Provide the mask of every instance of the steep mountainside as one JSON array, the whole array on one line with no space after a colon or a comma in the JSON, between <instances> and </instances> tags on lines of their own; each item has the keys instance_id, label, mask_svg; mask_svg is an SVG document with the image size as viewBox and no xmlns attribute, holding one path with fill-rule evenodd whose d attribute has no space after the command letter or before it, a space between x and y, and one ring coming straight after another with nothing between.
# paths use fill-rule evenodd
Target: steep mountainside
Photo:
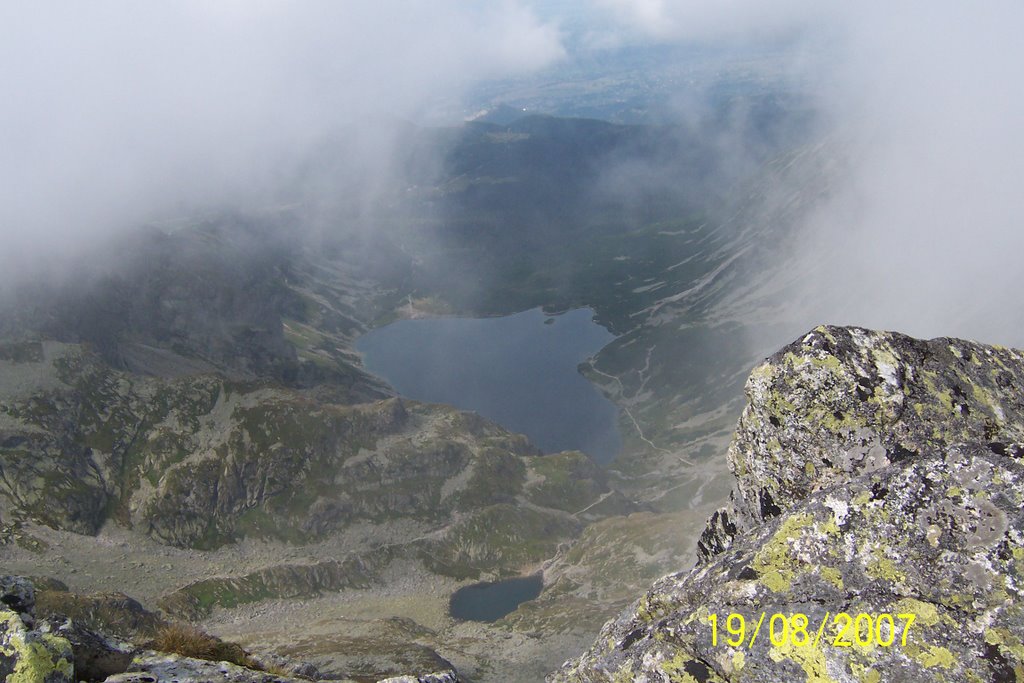
<instances>
[{"instance_id":1,"label":"steep mountainside","mask_svg":"<svg viewBox=\"0 0 1024 683\"><path fill-rule=\"evenodd\" d=\"M499 126L478 122L456 130L407 132L409 183L362 206L347 205L348 182L314 168L318 182L338 181L339 206L292 204L168 223L100 245L65 274L0 292L0 534L7 572L58 578L80 593L107 592L127 586L146 607L191 620L247 646L313 660L332 677L370 679L451 662L473 680L535 680L590 641L601 624L656 578L686 562L709 513L728 493L723 456L746 370L777 329L763 299L786 286L767 265L809 194L760 214L777 176L805 168L798 154L766 143L743 172L719 167L713 144L685 129L531 117ZM574 452L542 455L524 439L471 414L396 398L392 389L362 369L352 341L367 329L410 314L498 315L536 306L553 312L588 305L618 338L580 369L620 406L626 449L607 469ZM450 594L472 581L538 572L545 576L543 594L492 625L461 622L447 612ZM445 161L438 170L418 158L439 149ZM327 145L319 162L328 170L335 150Z\"/></svg>"},{"instance_id":2,"label":"steep mountainside","mask_svg":"<svg viewBox=\"0 0 1024 683\"><path fill-rule=\"evenodd\" d=\"M496 315L541 306L554 311L586 306L618 337L584 366L584 373L622 409L619 426L626 446L610 470L617 486L663 511L686 509L724 450L741 405L742 385L750 366L801 328L782 308L796 274L785 266L793 249L794 227L828 188L835 171L834 148L812 141L810 130L765 136L755 130L745 131L743 161L717 147L713 133L679 126L619 126L597 121L528 117L501 125L475 123L446 142L447 158L440 176L411 189L418 211L384 229L391 245L409 256L408 268L393 268L383 281L395 292L394 308L412 314L427 312ZM769 125L783 128L802 118L799 111L779 109ZM720 495L722 487L713 484L704 497Z\"/></svg>"},{"instance_id":3,"label":"steep mountainside","mask_svg":"<svg viewBox=\"0 0 1024 683\"><path fill-rule=\"evenodd\" d=\"M522 524L546 528L549 536L532 536L533 552L523 548L521 562L542 560L556 541L574 533L579 523L571 513L597 502L608 490L601 473L578 453L543 458L527 441L469 413L392 399L355 406L322 403L287 388L237 382L207 375L163 381L114 371L81 347L48 342L4 346L3 375L11 386L2 405L0 514L9 525L29 521L84 534L96 534L108 519L140 531L161 542L178 547L215 548L248 536L311 543L353 524L407 520L432 528L447 527L453 536L420 542L439 571L462 576L501 564L502 552L486 541ZM478 528L477 546L470 552L453 539ZM550 488L562 469L571 477L559 490ZM486 525L476 520L477 514L495 518Z\"/></svg>"},{"instance_id":4,"label":"steep mountainside","mask_svg":"<svg viewBox=\"0 0 1024 683\"><path fill-rule=\"evenodd\" d=\"M754 369L747 384L748 401L728 456L737 483L730 506L714 514L701 540L701 566L660 580L632 608L606 626L590 651L551 677L551 681L1008 681L1024 679L1024 468L1022 464L1024 355L1017 351L953 339L919 341L901 335L850 328L819 327Z\"/></svg>"},{"instance_id":5,"label":"steep mountainside","mask_svg":"<svg viewBox=\"0 0 1024 683\"><path fill-rule=\"evenodd\" d=\"M413 623L396 628L386 619L426 610L431 620L452 624L446 613L448 595L467 580L513 574L537 566L597 519L631 512L637 507L609 488L604 474L580 452L543 456L524 439L472 414L393 398L355 405L332 404L275 383L239 381L208 374L167 379L114 371L86 347L49 341L0 346L4 396L0 409L0 537L5 570L61 578L84 592L115 590L129 584L133 595L175 617L205 621L215 609L246 611L252 605L280 599L300 601L329 596L363 601L373 609L353 622L351 607L339 607L348 645L337 644L338 622L322 621L327 632L297 642L280 623L262 638L285 637L293 654L314 659L342 678L356 670L373 679L444 662L430 647L444 647L449 638ZM480 628L465 637L482 648L498 634ZM380 607L389 595L404 595L407 607ZM324 619L325 607L310 607ZM367 654L352 661L355 649Z\"/></svg>"}]
</instances>

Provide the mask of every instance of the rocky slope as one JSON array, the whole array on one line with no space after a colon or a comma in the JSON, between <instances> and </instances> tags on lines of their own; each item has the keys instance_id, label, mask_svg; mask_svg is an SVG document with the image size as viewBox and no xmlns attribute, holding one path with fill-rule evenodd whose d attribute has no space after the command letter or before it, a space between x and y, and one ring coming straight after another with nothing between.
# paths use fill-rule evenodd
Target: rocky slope
<instances>
[{"instance_id":1,"label":"rocky slope","mask_svg":"<svg viewBox=\"0 0 1024 683\"><path fill-rule=\"evenodd\" d=\"M702 536L698 568L663 578L630 609L604 627L593 648L552 676L550 681L1011 681L1024 679L1024 464L1021 459L1024 430L1024 355L1017 351L953 339L923 340L854 328L820 327L780 351L753 371L746 386L748 400L728 455L736 482L730 505L714 514Z\"/></svg>"},{"instance_id":2,"label":"rocky slope","mask_svg":"<svg viewBox=\"0 0 1024 683\"><path fill-rule=\"evenodd\" d=\"M756 307L744 292L761 290L759 244L785 244L763 238L794 209L738 215L697 188L717 185L714 153L684 132L634 127L533 117L508 127L479 124L437 134L449 154L439 177L419 177L372 211L322 211L297 204L174 221L95 247L71 272L0 293L0 397L0 571L58 577L82 592L107 592L129 584L138 600L260 649L298 648L334 674L409 672L395 663L449 659L476 680L535 680L592 639L600 625L654 579L686 562L709 509L723 500L730 486L722 457L737 413L745 370L757 359L741 307ZM611 468L597 467L578 452L544 456L495 425L447 408L394 400L393 391L362 370L351 341L368 328L421 310L489 316L541 305L553 310L592 304L602 322L623 336L582 371L620 405L627 446ZM457 622L447 612L450 593L474 579L490 579L545 570L544 593L494 625ZM658 169L656 187L623 197L616 170L635 161ZM307 635L294 643L296 623Z\"/></svg>"},{"instance_id":3,"label":"rocky slope","mask_svg":"<svg viewBox=\"0 0 1024 683\"><path fill-rule=\"evenodd\" d=\"M148 607L191 620L255 649L288 652L314 661L334 678L357 672L367 681L389 673L434 671L438 661L450 660L477 680L536 680L590 640L601 624L659 575L683 563L708 511L702 508L654 515L613 489L608 474L577 452L540 457L527 443L482 420L444 408L382 398L388 392L353 366L347 340L365 324L366 312L352 313L369 298L331 264L294 260L253 272L258 288L277 292L260 310L229 302L244 297L234 269L218 275L218 259L209 255L205 286L225 291L208 315L179 316L171 309L187 307L191 264L185 256L153 270L157 283L131 273L83 286L77 296L33 320L47 321L47 329L27 329L4 317L13 339L0 346L0 570L57 577L88 593L126 587ZM447 616L448 595L469 581L535 570L543 564L547 584L541 597L493 625L459 623ZM673 482L660 475L651 480L693 506L723 495L701 469ZM194 254L197 239L226 261L232 231L175 233L174 245ZM79 328L74 312L107 307L135 311L115 326ZM277 279L288 269L287 292L259 281L259 273ZM131 300L142 291L150 303Z\"/></svg>"},{"instance_id":4,"label":"rocky slope","mask_svg":"<svg viewBox=\"0 0 1024 683\"><path fill-rule=\"evenodd\" d=\"M536 567L596 520L636 509L609 489L603 473L580 452L543 456L525 440L473 414L393 398L351 405L324 400L331 392L309 392L274 382L233 379L213 373L162 378L115 369L87 345L28 340L0 345L0 570L61 578L85 592L118 590L125 585L151 609L159 607L178 618L205 619L215 610L235 610L236 615L268 602L302 602L318 626L299 642L278 623L258 638L243 634L256 647L280 649L301 645L295 654L317 658L337 680L359 671L361 680L377 680L387 674L436 671L446 636L408 620L428 609L431 624L453 624L447 613L447 597L462 584L482 576L493 579ZM467 635L468 646L492 651L504 631L480 629ZM337 608L326 611L316 598L345 595ZM374 606L355 621L348 599ZM395 628L394 616L407 619L409 627ZM386 607L380 602L397 593L399 602Z\"/></svg>"},{"instance_id":5,"label":"rocky slope","mask_svg":"<svg viewBox=\"0 0 1024 683\"><path fill-rule=\"evenodd\" d=\"M350 406L321 402L287 388L204 375L167 380L114 371L84 347L48 342L2 347L8 359L0 359L5 390L0 408L0 518L10 526L26 520L89 535L110 520L140 531L163 543L180 547L213 548L250 536L309 543L356 523L408 520L436 530L454 520L450 533L423 540L424 552L445 572L468 576L501 563L502 552L520 553L522 562L542 560L525 548L491 547L483 537L492 532L513 533L516 526L548 528L551 542L574 533L579 523L570 513L596 502L608 491L600 472L578 453L544 459L523 439L471 414L394 399ZM549 543L534 535L531 543Z\"/></svg>"},{"instance_id":6,"label":"rocky slope","mask_svg":"<svg viewBox=\"0 0 1024 683\"><path fill-rule=\"evenodd\" d=\"M189 626L171 624L124 595L83 596L68 592L66 587L54 581L41 581L42 592L37 592L35 584L24 577L0 576L0 675L6 681L30 683L171 683L209 683L214 680L238 683L299 683L325 677L312 665L280 657L256 658L235 644L222 641ZM436 660L437 674L380 679L389 683L458 683L458 676L446 661Z\"/></svg>"}]
</instances>

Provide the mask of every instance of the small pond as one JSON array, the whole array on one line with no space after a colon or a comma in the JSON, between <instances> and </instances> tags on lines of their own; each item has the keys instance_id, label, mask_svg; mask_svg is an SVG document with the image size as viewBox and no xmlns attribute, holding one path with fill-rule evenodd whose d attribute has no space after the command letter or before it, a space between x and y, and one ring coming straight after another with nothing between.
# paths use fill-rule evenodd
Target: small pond
<instances>
[{"instance_id":1,"label":"small pond","mask_svg":"<svg viewBox=\"0 0 1024 683\"><path fill-rule=\"evenodd\" d=\"M618 409L576 370L579 364L614 339L613 335L593 321L593 310L584 308L549 317L539 308L504 317L476 319L462 318L403 319L367 333L355 342L367 370L387 380L401 395L423 401L449 404L461 409L474 411L513 431L522 433L547 453L576 449L584 452L602 465L614 459L623 445L617 424Z\"/></svg>"},{"instance_id":2,"label":"small pond","mask_svg":"<svg viewBox=\"0 0 1024 683\"><path fill-rule=\"evenodd\" d=\"M462 620L493 622L512 612L522 603L537 598L543 587L543 579L541 573L527 577L517 577L496 582L475 584L461 588L451 595L449 610L452 617Z\"/></svg>"}]
</instances>

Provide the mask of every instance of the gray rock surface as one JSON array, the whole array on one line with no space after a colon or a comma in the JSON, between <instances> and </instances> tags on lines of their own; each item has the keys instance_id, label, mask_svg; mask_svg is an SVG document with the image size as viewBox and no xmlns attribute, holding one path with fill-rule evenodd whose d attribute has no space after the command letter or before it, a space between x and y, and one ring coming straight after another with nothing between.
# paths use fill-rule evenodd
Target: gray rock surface
<instances>
[{"instance_id":1,"label":"gray rock surface","mask_svg":"<svg viewBox=\"0 0 1024 683\"><path fill-rule=\"evenodd\" d=\"M35 630L35 587L27 577L0 575L0 680L15 683L38 681L45 683L75 682L72 646L65 637L49 632L48 624Z\"/></svg>"},{"instance_id":2,"label":"gray rock surface","mask_svg":"<svg viewBox=\"0 0 1024 683\"><path fill-rule=\"evenodd\" d=\"M9 609L0 609L0 680L16 683L76 683L71 645L67 640L50 633L29 628L18 613Z\"/></svg>"},{"instance_id":3,"label":"gray rock surface","mask_svg":"<svg viewBox=\"0 0 1024 683\"><path fill-rule=\"evenodd\" d=\"M37 605L34 583L25 577L0 575L0 680L9 683L72 683L76 681L104 681L108 683L209 683L216 680L237 683L289 683L313 680L374 680L387 675L387 668L377 675L364 672L368 653L350 652L352 665L362 658L364 667L354 666L352 671L323 673L313 664L289 657L267 653L253 655L236 644L220 640L190 626L178 626L180 633L168 633L172 625L140 618L141 605L122 594L83 596L68 592L65 585L52 581L40 592ZM390 681L433 683L457 683L460 679L451 664L421 645L427 654L420 657L399 656L391 660L391 671L436 671L386 679ZM382 650L398 647L383 634ZM130 641L110 634L112 630L132 634ZM62 613L54 610L59 603L68 606ZM155 640L145 637L158 627ZM388 661L385 653L379 652L381 662ZM27 625L39 621L36 630ZM151 648L173 650L166 653ZM14 603L19 611L8 608Z\"/></svg>"},{"instance_id":4,"label":"gray rock surface","mask_svg":"<svg viewBox=\"0 0 1024 683\"><path fill-rule=\"evenodd\" d=\"M16 613L31 627L34 619L35 599L35 588L32 582L23 576L0 576L0 603Z\"/></svg>"},{"instance_id":5,"label":"gray rock surface","mask_svg":"<svg viewBox=\"0 0 1024 683\"><path fill-rule=\"evenodd\" d=\"M814 491L842 483L853 476L882 469L892 464L957 443L990 444L996 452L1017 453L1024 440L1024 358L1019 351L957 339L918 340L899 334L852 328L818 327L753 370L746 385L748 403L740 419L727 458L736 479L731 505L714 516L701 542L701 557L705 560L726 548L736 534L782 512Z\"/></svg>"},{"instance_id":6,"label":"gray rock surface","mask_svg":"<svg viewBox=\"0 0 1024 683\"><path fill-rule=\"evenodd\" d=\"M71 646L76 677L80 680L93 681L105 680L108 676L126 671L138 649L137 647L91 630L70 619L65 619L58 623L49 625L49 630L56 635L68 641Z\"/></svg>"},{"instance_id":7,"label":"gray rock surface","mask_svg":"<svg viewBox=\"0 0 1024 683\"><path fill-rule=\"evenodd\" d=\"M383 679L377 683L459 683L460 680L457 674L453 672L441 672L422 676L402 676Z\"/></svg>"},{"instance_id":8,"label":"gray rock surface","mask_svg":"<svg viewBox=\"0 0 1024 683\"><path fill-rule=\"evenodd\" d=\"M226 662L214 662L169 654L149 652L136 656L130 666L128 671L108 677L105 683L210 683L214 681L229 683L301 683L308 680L249 669Z\"/></svg>"},{"instance_id":9,"label":"gray rock surface","mask_svg":"<svg viewBox=\"0 0 1024 683\"><path fill-rule=\"evenodd\" d=\"M1022 458L1024 361L1020 352L952 339L917 341L901 335L850 328L818 328L754 370L747 384L749 403L739 423L729 457L737 482L731 506L716 513L702 539L702 564L690 572L666 576L630 609L605 626L592 649L549 678L553 681L844 681L1024 681L1024 462ZM869 615L847 630L842 615Z\"/></svg>"}]
</instances>

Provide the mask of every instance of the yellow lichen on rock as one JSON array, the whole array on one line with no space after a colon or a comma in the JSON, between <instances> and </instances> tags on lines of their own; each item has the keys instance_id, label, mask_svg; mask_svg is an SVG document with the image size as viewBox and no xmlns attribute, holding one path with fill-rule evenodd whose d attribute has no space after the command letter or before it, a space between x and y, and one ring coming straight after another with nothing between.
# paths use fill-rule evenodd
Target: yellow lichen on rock
<instances>
[{"instance_id":1,"label":"yellow lichen on rock","mask_svg":"<svg viewBox=\"0 0 1024 683\"><path fill-rule=\"evenodd\" d=\"M9 610L0 610L0 657L5 659L10 670L4 683L58 683L75 682L72 649L70 643L65 639L51 634L31 631L27 628L18 614Z\"/></svg>"}]
</instances>

